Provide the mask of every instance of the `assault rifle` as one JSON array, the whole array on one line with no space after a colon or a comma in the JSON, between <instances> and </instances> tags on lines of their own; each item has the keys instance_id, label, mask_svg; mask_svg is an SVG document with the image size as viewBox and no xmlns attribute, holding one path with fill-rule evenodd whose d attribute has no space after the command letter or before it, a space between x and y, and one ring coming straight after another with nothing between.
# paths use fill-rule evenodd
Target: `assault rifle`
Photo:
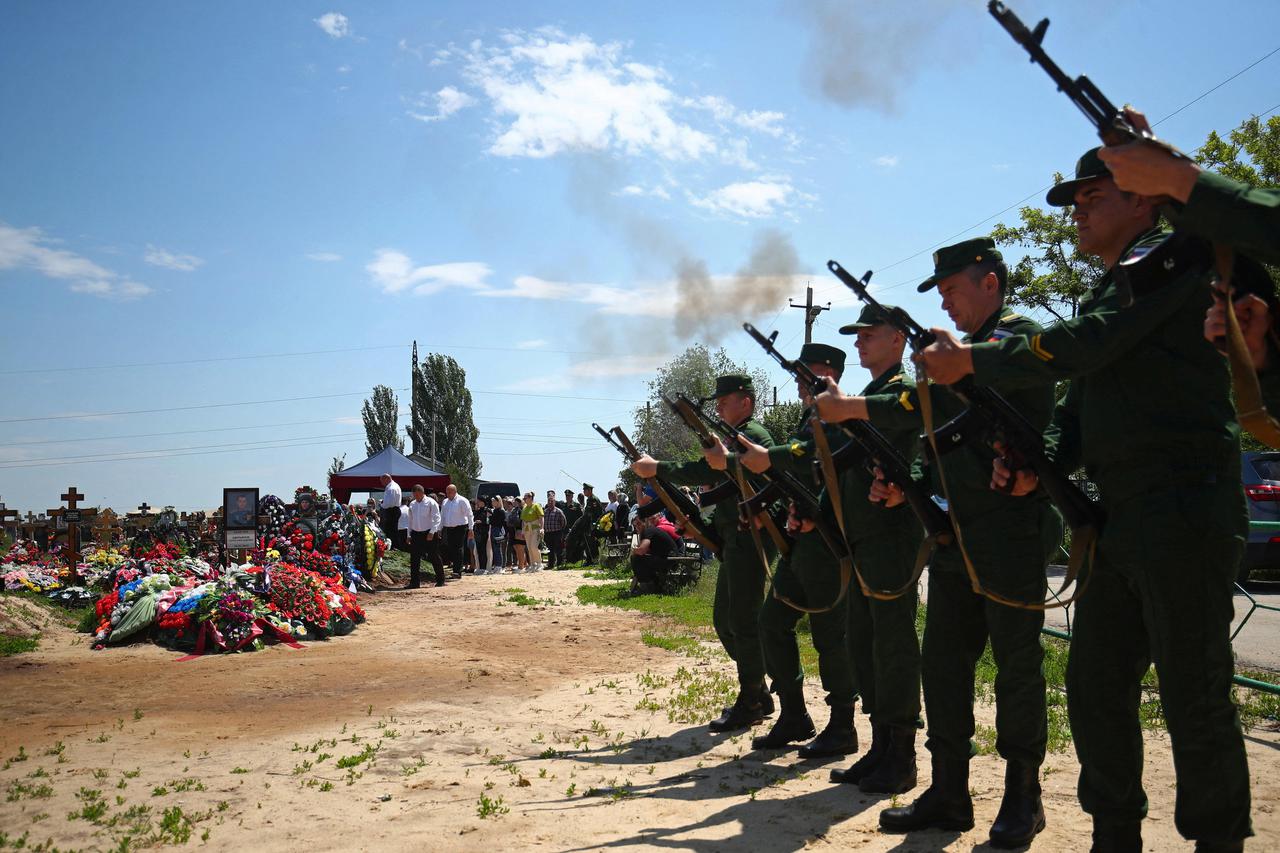
<instances>
[{"instance_id":1,"label":"assault rifle","mask_svg":"<svg viewBox=\"0 0 1280 853\"><path fill-rule=\"evenodd\" d=\"M873 476L878 468L884 480L897 486L923 525L928 537L943 545L952 542L953 532L948 517L911 475L911 465L882 433L867 421L851 420L836 425L852 440L845 448L857 447L861 452L859 460ZM757 343L815 397L827 389L826 380L816 375L804 362L786 358L775 346L777 331L766 337L748 322L743 327Z\"/></svg>"},{"instance_id":2,"label":"assault rifle","mask_svg":"<svg viewBox=\"0 0 1280 853\"><path fill-rule=\"evenodd\" d=\"M1011 471L1027 468L1031 469L1072 530L1090 527L1101 529L1103 511L1046 457L1042 432L1034 427L994 389L977 385L971 375L947 387L968 407L964 412L934 432L939 453L945 453L967 443L981 442L994 451L997 441L1002 445L1004 462ZM868 292L871 271L858 280L833 259L826 265L834 275L857 294L864 303L876 311L881 320L903 334L913 352L919 352L936 340L936 336L919 324L900 308L890 311Z\"/></svg>"},{"instance_id":3,"label":"assault rifle","mask_svg":"<svg viewBox=\"0 0 1280 853\"><path fill-rule=\"evenodd\" d=\"M654 490L660 500L677 518L684 528L687 535L702 546L719 555L723 544L715 532L706 526L702 519L699 508L678 488L655 476L645 481ZM642 455L618 425L607 431L596 422L591 426L630 463Z\"/></svg>"}]
</instances>

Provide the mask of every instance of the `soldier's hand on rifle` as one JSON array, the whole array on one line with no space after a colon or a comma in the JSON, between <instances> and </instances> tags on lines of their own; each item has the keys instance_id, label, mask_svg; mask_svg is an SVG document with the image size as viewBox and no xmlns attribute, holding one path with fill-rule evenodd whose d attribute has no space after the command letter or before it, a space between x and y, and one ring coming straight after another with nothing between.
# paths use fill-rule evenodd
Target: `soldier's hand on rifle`
<instances>
[{"instance_id":1,"label":"soldier's hand on rifle","mask_svg":"<svg viewBox=\"0 0 1280 853\"><path fill-rule=\"evenodd\" d=\"M853 399L841 391L835 380L829 377L824 377L827 387L814 400L818 413L822 420L831 423L838 423L850 419L846 411L849 401Z\"/></svg>"},{"instance_id":2,"label":"soldier's hand on rifle","mask_svg":"<svg viewBox=\"0 0 1280 853\"><path fill-rule=\"evenodd\" d=\"M704 458L713 470L723 471L727 469L727 462L728 452L721 440L717 437L712 445L703 449Z\"/></svg>"},{"instance_id":3,"label":"soldier's hand on rifle","mask_svg":"<svg viewBox=\"0 0 1280 853\"><path fill-rule=\"evenodd\" d=\"M1118 188L1124 191L1152 197L1164 197L1186 202L1192 191L1201 168L1191 160L1178 157L1159 145L1140 140L1121 145L1103 147L1099 152L1099 158L1107 165ZM1150 127L1144 115L1131 107L1123 109L1124 117L1139 131L1150 131Z\"/></svg>"},{"instance_id":4,"label":"soldier's hand on rifle","mask_svg":"<svg viewBox=\"0 0 1280 853\"><path fill-rule=\"evenodd\" d=\"M636 459L630 466L632 471L639 477L643 479L649 479L657 475L658 462L647 454L644 454Z\"/></svg>"},{"instance_id":5,"label":"soldier's hand on rifle","mask_svg":"<svg viewBox=\"0 0 1280 853\"><path fill-rule=\"evenodd\" d=\"M990 487L995 490L1000 491L1004 490L1014 474L1004 462L1004 447L1000 442L996 442L992 445L999 455L993 459L993 472ZM1034 471L1027 469L1021 469L1016 472L1015 484L1009 493L1014 496L1023 496L1035 491L1038 486L1038 478Z\"/></svg>"},{"instance_id":6,"label":"soldier's hand on rifle","mask_svg":"<svg viewBox=\"0 0 1280 853\"><path fill-rule=\"evenodd\" d=\"M772 467L766 448L743 438L739 440L739 459L746 468L754 473L760 474Z\"/></svg>"},{"instance_id":7,"label":"soldier's hand on rifle","mask_svg":"<svg viewBox=\"0 0 1280 853\"><path fill-rule=\"evenodd\" d=\"M1260 370L1267 366L1267 338L1273 322L1267 303L1256 295L1246 294L1236 299L1233 304L1239 325L1255 369ZM1227 325L1225 300L1219 293L1207 312L1204 325L1204 333L1207 340L1218 346L1226 336Z\"/></svg>"},{"instance_id":8,"label":"soldier's hand on rifle","mask_svg":"<svg viewBox=\"0 0 1280 853\"><path fill-rule=\"evenodd\" d=\"M789 533L810 532L816 528L815 522L811 519L803 518L799 516L795 502L790 502L786 527Z\"/></svg>"},{"instance_id":9,"label":"soldier's hand on rifle","mask_svg":"<svg viewBox=\"0 0 1280 853\"><path fill-rule=\"evenodd\" d=\"M905 502L905 495L900 487L886 480L882 471L878 466L874 468L875 478L871 485L868 498L873 503L883 502L886 508L892 508Z\"/></svg>"},{"instance_id":10,"label":"soldier's hand on rifle","mask_svg":"<svg viewBox=\"0 0 1280 853\"><path fill-rule=\"evenodd\" d=\"M974 372L971 347L967 344L963 344L948 331L936 327L930 331L936 336L936 341L914 356L915 362L923 364L930 379L939 384L949 385Z\"/></svg>"}]
</instances>

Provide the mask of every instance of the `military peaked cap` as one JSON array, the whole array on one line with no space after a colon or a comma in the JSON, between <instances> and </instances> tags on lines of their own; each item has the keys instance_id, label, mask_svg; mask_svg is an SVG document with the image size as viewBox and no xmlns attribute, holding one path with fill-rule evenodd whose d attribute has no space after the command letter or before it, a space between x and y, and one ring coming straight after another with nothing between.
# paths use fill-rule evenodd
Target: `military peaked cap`
<instances>
[{"instance_id":1,"label":"military peaked cap","mask_svg":"<svg viewBox=\"0 0 1280 853\"><path fill-rule=\"evenodd\" d=\"M920 284L917 289L921 293L926 292L936 286L940 280L959 272L976 263L991 259L1002 260L1002 255L995 247L994 241L988 237L972 239L939 249L933 253L934 271L933 275Z\"/></svg>"},{"instance_id":2,"label":"military peaked cap","mask_svg":"<svg viewBox=\"0 0 1280 853\"><path fill-rule=\"evenodd\" d=\"M1068 206L1074 204L1074 195L1079 186L1100 177L1111 176L1110 170L1098 155L1100 148L1096 147L1084 153L1077 162L1074 179L1061 182L1048 191L1046 198L1047 203L1052 206Z\"/></svg>"}]
</instances>

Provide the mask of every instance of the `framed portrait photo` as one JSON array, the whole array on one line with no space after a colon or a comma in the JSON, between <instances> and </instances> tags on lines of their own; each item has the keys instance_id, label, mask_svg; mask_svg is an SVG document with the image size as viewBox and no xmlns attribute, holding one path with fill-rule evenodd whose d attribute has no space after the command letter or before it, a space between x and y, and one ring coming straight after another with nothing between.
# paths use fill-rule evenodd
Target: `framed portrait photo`
<instances>
[{"instance_id":1,"label":"framed portrait photo","mask_svg":"<svg viewBox=\"0 0 1280 853\"><path fill-rule=\"evenodd\" d=\"M257 530L259 488L224 488L223 515L226 530Z\"/></svg>"}]
</instances>

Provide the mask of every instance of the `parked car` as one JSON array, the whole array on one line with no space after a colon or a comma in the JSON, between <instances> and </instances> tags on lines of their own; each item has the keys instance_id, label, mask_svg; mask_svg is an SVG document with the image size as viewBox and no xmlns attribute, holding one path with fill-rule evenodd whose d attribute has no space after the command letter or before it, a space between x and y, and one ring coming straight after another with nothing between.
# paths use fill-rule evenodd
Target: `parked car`
<instances>
[{"instance_id":1,"label":"parked car","mask_svg":"<svg viewBox=\"0 0 1280 853\"><path fill-rule=\"evenodd\" d=\"M1280 570L1280 452L1263 452L1247 451L1242 453L1242 477L1250 516L1249 531L1244 556L1238 576L1239 582L1243 584L1253 572L1260 570Z\"/></svg>"},{"instance_id":2,"label":"parked car","mask_svg":"<svg viewBox=\"0 0 1280 853\"><path fill-rule=\"evenodd\" d=\"M479 483L476 487L474 496L488 503L493 496L519 498L522 494L517 483L510 482L486 481Z\"/></svg>"}]
</instances>

